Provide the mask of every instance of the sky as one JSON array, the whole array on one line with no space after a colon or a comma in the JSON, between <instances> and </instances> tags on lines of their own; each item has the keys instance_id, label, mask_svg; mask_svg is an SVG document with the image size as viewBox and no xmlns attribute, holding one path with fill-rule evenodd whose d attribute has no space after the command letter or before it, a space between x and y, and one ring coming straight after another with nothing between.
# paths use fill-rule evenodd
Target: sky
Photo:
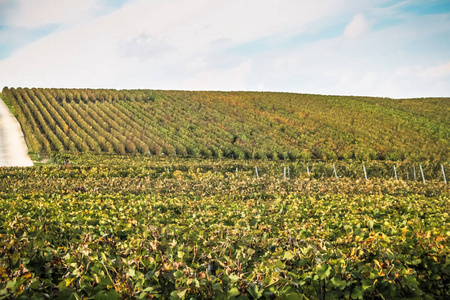
<instances>
[{"instance_id":1,"label":"sky","mask_svg":"<svg viewBox=\"0 0 450 300\"><path fill-rule=\"evenodd\" d=\"M373 96L399 98L434 97L450 97L450 0L412 0L400 1L378 0L188 0L0 0L0 85L11 87L39 87L145 89L249 91L273 91L318 94Z\"/></svg>"}]
</instances>

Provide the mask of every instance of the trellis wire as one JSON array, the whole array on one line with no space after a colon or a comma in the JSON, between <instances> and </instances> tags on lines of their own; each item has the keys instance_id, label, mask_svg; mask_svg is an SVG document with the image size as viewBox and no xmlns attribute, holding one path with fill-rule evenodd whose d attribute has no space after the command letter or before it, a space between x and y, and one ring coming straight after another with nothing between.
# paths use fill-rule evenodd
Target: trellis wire
<instances>
[{"instance_id":1,"label":"trellis wire","mask_svg":"<svg viewBox=\"0 0 450 300\"><path fill-rule=\"evenodd\" d=\"M283 166L283 180L291 179L290 172L290 166ZM426 184L426 180L424 171L422 165L419 165L420 173L423 183ZM445 165L441 164L441 171L443 178L444 184L447 184L447 180L445 172L444 166ZM363 172L365 180L368 180L368 170L363 163ZM399 180L397 169L397 165L393 165L394 173L395 180ZM336 165L333 164L333 174L336 179L338 178ZM406 181L410 180L409 173L409 168L410 167L406 166ZM170 174L170 168L166 167L162 173L158 173L159 176L163 175L164 171L168 174ZM255 175L258 179L260 177L257 165L255 167ZM237 166L235 169L235 174L236 178L239 178L239 169ZM417 174L415 171L415 164L413 170L414 179L417 181ZM311 172L309 166L307 166L306 170L309 176L311 176ZM214 172L217 174L217 171ZM343 176L345 177L345 173Z\"/></svg>"}]
</instances>

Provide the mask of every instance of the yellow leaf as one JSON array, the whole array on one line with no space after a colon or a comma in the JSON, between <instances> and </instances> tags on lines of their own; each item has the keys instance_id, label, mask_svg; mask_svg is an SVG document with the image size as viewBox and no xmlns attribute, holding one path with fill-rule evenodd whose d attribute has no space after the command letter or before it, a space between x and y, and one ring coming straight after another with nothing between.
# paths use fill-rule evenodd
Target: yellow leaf
<instances>
[{"instance_id":1,"label":"yellow leaf","mask_svg":"<svg viewBox=\"0 0 450 300\"><path fill-rule=\"evenodd\" d=\"M66 279L66 287L70 286L72 282L73 282L75 278L71 278L69 279L70 278Z\"/></svg>"}]
</instances>

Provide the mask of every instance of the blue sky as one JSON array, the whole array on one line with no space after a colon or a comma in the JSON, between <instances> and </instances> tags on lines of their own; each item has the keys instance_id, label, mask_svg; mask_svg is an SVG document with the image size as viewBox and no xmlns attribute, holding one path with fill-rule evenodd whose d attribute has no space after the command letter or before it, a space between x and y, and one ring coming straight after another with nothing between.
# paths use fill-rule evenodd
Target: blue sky
<instances>
[{"instance_id":1,"label":"blue sky","mask_svg":"<svg viewBox=\"0 0 450 300\"><path fill-rule=\"evenodd\" d=\"M321 94L382 96L396 98L411 97L450 97L450 1L329 0L317 1L291 0L228 0L224 1L196 0L39 0L0 0L0 86L50 87L133 88L200 90L233 90L278 91Z\"/></svg>"}]
</instances>

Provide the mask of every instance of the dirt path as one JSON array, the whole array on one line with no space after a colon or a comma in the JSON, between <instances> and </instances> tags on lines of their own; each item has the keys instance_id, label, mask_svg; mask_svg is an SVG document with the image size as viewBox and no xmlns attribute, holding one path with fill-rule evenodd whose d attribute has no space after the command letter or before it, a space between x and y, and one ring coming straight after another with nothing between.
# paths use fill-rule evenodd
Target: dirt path
<instances>
[{"instance_id":1,"label":"dirt path","mask_svg":"<svg viewBox=\"0 0 450 300\"><path fill-rule=\"evenodd\" d=\"M5 103L0 98L0 166L34 166L27 154L28 151L21 128L18 122L9 110Z\"/></svg>"}]
</instances>

